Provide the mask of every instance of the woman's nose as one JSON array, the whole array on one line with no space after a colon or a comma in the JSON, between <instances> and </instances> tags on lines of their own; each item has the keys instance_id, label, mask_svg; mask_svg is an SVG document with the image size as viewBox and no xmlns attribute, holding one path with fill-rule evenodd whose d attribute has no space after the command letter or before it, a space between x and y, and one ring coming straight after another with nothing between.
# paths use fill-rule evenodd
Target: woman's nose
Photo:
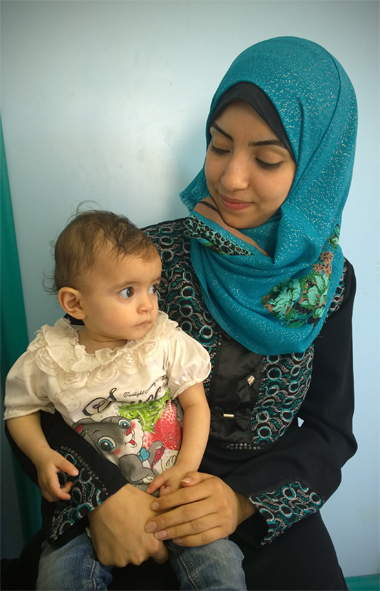
<instances>
[{"instance_id":1,"label":"woman's nose","mask_svg":"<svg viewBox=\"0 0 380 591\"><path fill-rule=\"evenodd\" d=\"M226 165L221 180L224 187L229 191L233 191L242 189L246 189L249 185L250 171L250 163L246 161L243 157L233 156Z\"/></svg>"}]
</instances>

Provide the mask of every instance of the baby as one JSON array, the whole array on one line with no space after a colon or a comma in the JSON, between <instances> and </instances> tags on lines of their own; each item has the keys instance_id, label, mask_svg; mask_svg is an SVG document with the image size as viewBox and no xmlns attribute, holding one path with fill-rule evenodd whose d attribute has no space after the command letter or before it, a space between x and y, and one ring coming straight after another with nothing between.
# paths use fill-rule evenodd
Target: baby
<instances>
[{"instance_id":1,"label":"baby","mask_svg":"<svg viewBox=\"0 0 380 591\"><path fill-rule=\"evenodd\" d=\"M45 325L9 372L6 383L5 412L9 430L16 443L35 465L42 494L48 501L69 500L72 483L67 479L61 488L58 472L75 477L79 472L71 463L49 447L40 426L40 411L60 412L66 421L101 454L118 466L129 483L151 494L167 494L178 489L187 472L198 470L209 436L210 414L202 383L211 370L209 356L200 344L186 334L158 308L158 289L161 273L161 260L155 244L125 217L102 211L86 211L75 216L60 235L55 246L54 290L63 309L70 317L83 322L80 326L72 325L68 319L59 319L53 327ZM62 548L53 551L45 542L42 554L37 589L83 589L85 577L69 568L71 554L86 554L94 551L90 537L83 533ZM233 568L238 570L233 589L245 589L240 550L229 540L219 540L202 548L201 558L207 562L207 548L213 548L212 566L197 588L222 589L227 581L220 572L231 573ZM170 552L170 560L182 587L187 589L190 569L179 568L176 553ZM109 568L98 563L101 589L105 589L112 579ZM185 553L199 553L201 548L185 548ZM215 553L220 555L220 565L215 560Z\"/></svg>"}]
</instances>

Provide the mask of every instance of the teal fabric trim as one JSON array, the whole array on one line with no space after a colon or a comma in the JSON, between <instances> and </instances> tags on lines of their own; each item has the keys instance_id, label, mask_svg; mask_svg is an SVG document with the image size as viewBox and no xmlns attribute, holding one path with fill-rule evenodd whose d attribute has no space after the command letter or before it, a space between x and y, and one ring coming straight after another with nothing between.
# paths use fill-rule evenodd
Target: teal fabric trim
<instances>
[{"instance_id":1,"label":"teal fabric trim","mask_svg":"<svg viewBox=\"0 0 380 591\"><path fill-rule=\"evenodd\" d=\"M380 591L380 575L369 575L371 576L352 577L346 578L346 583L350 591Z\"/></svg>"},{"instance_id":2,"label":"teal fabric trim","mask_svg":"<svg viewBox=\"0 0 380 591\"><path fill-rule=\"evenodd\" d=\"M305 485L298 481L291 483L285 483L276 490L266 492L259 494L252 494L250 499L256 506L267 523L268 527L268 532L261 545L271 542L293 524L307 516L317 512L322 506L324 502L323 498L314 491L307 485Z\"/></svg>"},{"instance_id":3,"label":"teal fabric trim","mask_svg":"<svg viewBox=\"0 0 380 591\"><path fill-rule=\"evenodd\" d=\"M2 126L0 118L1 177L1 268L1 342L0 347L2 387L5 393L5 378L11 367L28 346L28 336L19 262L7 166ZM41 526L40 507L41 501L40 489L27 478L16 461L14 461L14 471L17 490L23 537L25 544Z\"/></svg>"}]
</instances>

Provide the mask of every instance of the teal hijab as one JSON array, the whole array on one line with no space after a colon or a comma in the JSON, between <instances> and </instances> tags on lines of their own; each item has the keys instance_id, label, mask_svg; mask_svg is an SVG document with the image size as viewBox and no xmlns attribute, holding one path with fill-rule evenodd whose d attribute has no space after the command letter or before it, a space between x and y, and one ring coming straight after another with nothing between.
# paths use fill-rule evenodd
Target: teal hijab
<instances>
[{"instance_id":1,"label":"teal hijab","mask_svg":"<svg viewBox=\"0 0 380 591\"><path fill-rule=\"evenodd\" d=\"M207 307L218 324L232 337L250 350L260 354L303 353L319 334L342 275L344 259L339 243L342 212L350 187L354 160L357 120L357 109L355 93L349 78L337 60L322 47L311 41L294 37L278 37L251 46L237 57L222 80L213 98L206 128L207 145L210 140L209 123L220 98L231 87L241 82L251 83L259 87L275 106L291 146L296 164L296 174L288 196L278 212L264 224L252 229L237 231L226 226L213 208L203 168L180 196L191 213L186 220L186 232L191 239L191 260L198 277Z\"/></svg>"}]
</instances>

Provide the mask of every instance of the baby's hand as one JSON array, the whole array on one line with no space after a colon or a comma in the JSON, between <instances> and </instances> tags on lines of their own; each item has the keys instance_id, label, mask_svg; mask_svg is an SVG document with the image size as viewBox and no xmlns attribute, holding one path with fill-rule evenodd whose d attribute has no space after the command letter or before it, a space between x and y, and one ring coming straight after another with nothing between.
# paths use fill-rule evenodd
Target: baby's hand
<instances>
[{"instance_id":1,"label":"baby's hand","mask_svg":"<svg viewBox=\"0 0 380 591\"><path fill-rule=\"evenodd\" d=\"M175 464L173 467L167 470L153 480L150 484L146 492L149 494L155 493L154 492L159 489L160 491L160 496L163 496L180 489L182 480L187 475L189 471L188 467L184 467L180 465Z\"/></svg>"},{"instance_id":2,"label":"baby's hand","mask_svg":"<svg viewBox=\"0 0 380 591\"><path fill-rule=\"evenodd\" d=\"M66 483L61 489L58 477L58 473L63 471L72 476L76 476L78 472L77 468L60 454L50 448L42 451L35 463L38 474L38 483L41 489L43 497L50 502L61 500L68 500L72 497L69 493L72 486L71 482Z\"/></svg>"}]
</instances>

